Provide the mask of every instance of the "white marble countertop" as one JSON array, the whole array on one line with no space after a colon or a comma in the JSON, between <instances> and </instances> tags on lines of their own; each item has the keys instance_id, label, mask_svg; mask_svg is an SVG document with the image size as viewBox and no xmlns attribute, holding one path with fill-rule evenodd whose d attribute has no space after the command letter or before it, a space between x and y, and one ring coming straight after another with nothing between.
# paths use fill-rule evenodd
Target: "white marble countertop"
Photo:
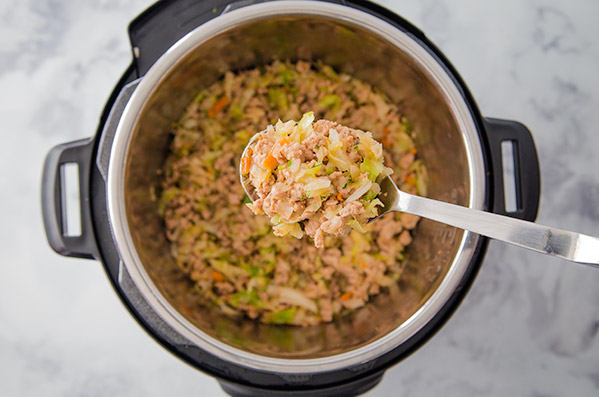
<instances>
[{"instance_id":1,"label":"white marble countertop","mask_svg":"<svg viewBox=\"0 0 599 397\"><path fill-rule=\"evenodd\" d=\"M166 352L141 329L125 309L113 291L99 262L60 257L49 249L42 227L39 192L43 157L56 144L93 135L104 103L131 57L126 28L129 21L152 3L148 0L14 1L0 0L0 167L3 214L0 229L0 396L103 396L224 395L216 381ZM539 153L542 173L542 201L537 222L599 236L599 75L599 5L598 1L516 0L485 2L462 0L387 0L381 2L418 26L441 48L469 85L484 115L519 120L532 129ZM599 396L599 270L532 253L493 241L473 288L448 324L420 350L388 371L383 382L367 396L564 396Z\"/></svg>"}]
</instances>

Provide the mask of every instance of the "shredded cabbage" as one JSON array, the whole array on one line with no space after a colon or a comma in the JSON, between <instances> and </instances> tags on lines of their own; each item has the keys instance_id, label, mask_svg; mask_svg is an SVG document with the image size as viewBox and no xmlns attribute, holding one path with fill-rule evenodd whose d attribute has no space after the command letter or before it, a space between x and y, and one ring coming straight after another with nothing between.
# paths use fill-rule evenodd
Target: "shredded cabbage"
<instances>
[{"instance_id":1,"label":"shredded cabbage","mask_svg":"<svg viewBox=\"0 0 599 397\"><path fill-rule=\"evenodd\" d=\"M316 313L318 310L316 303L312 300L308 298L300 291L292 288L276 286L268 286L267 289L267 293L280 301L280 302L301 307Z\"/></svg>"},{"instance_id":2,"label":"shredded cabbage","mask_svg":"<svg viewBox=\"0 0 599 397\"><path fill-rule=\"evenodd\" d=\"M363 195L367 192L369 191L373 184L373 182L368 180L364 180L361 184L345 201L349 203L350 202L357 200Z\"/></svg>"}]
</instances>

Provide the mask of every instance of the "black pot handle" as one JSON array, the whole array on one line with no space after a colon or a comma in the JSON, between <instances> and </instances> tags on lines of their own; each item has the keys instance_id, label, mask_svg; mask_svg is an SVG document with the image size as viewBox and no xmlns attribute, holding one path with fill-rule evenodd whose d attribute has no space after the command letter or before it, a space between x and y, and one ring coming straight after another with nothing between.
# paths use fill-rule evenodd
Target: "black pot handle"
<instances>
[{"instance_id":1,"label":"black pot handle","mask_svg":"<svg viewBox=\"0 0 599 397\"><path fill-rule=\"evenodd\" d=\"M493 212L499 214L530 221L535 221L538 212L540 193L540 173L537 153L533 138L527 127L520 123L515 121L485 118L485 125L489 142L493 174ZM513 149L516 209L512 211L506 211L502 148L502 144L505 140L511 142Z\"/></svg>"},{"instance_id":2,"label":"black pot handle","mask_svg":"<svg viewBox=\"0 0 599 397\"><path fill-rule=\"evenodd\" d=\"M149 69L171 46L188 33L199 26L224 13L247 6L268 1L268 0L163 0L155 3L132 21L129 26L129 33L130 41L133 51L135 69L137 73L137 78L143 77ZM345 5L345 0L320 0Z\"/></svg>"},{"instance_id":3,"label":"black pot handle","mask_svg":"<svg viewBox=\"0 0 599 397\"><path fill-rule=\"evenodd\" d=\"M195 0L163 0L155 3L132 21L129 26L129 35L134 57L134 63L138 78L144 76L157 59L167 51L173 44L195 28L220 15L230 2L229 0L205 0L201 1Z\"/></svg>"},{"instance_id":4,"label":"black pot handle","mask_svg":"<svg viewBox=\"0 0 599 397\"><path fill-rule=\"evenodd\" d=\"M42 179L41 199L43 220L48 241L53 250L62 255L72 257L93 259L98 258L98 251L91 222L89 192L90 170L94 142L92 138L88 138L58 145L51 149L45 160ZM64 177L63 172L66 163L75 163L78 168L79 181L80 234L75 236L66 235L66 210L63 198Z\"/></svg>"}]
</instances>

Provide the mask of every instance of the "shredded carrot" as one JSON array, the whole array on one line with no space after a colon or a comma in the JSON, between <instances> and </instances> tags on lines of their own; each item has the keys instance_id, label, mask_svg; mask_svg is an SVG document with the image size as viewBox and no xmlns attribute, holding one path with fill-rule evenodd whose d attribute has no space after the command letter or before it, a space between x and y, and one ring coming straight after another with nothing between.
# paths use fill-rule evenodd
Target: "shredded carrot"
<instances>
[{"instance_id":1,"label":"shredded carrot","mask_svg":"<svg viewBox=\"0 0 599 397\"><path fill-rule=\"evenodd\" d=\"M418 150L414 147L413 146L410 150L410 153L415 154L413 155L417 154Z\"/></svg>"},{"instance_id":2,"label":"shredded carrot","mask_svg":"<svg viewBox=\"0 0 599 397\"><path fill-rule=\"evenodd\" d=\"M337 193L337 199L340 201L344 200L343 199L342 195L340 194L342 193Z\"/></svg>"},{"instance_id":3,"label":"shredded carrot","mask_svg":"<svg viewBox=\"0 0 599 397\"><path fill-rule=\"evenodd\" d=\"M221 282L225 279L224 278L222 274L222 273L216 271L212 271L211 274L212 279L217 282Z\"/></svg>"},{"instance_id":4,"label":"shredded carrot","mask_svg":"<svg viewBox=\"0 0 599 397\"><path fill-rule=\"evenodd\" d=\"M363 269L366 269L368 267L367 263L363 262L361 265L362 270Z\"/></svg>"},{"instance_id":5,"label":"shredded carrot","mask_svg":"<svg viewBox=\"0 0 599 397\"><path fill-rule=\"evenodd\" d=\"M406 179L406 183L410 185L415 186L416 184L416 182L414 178L410 176L407 176Z\"/></svg>"},{"instance_id":6,"label":"shredded carrot","mask_svg":"<svg viewBox=\"0 0 599 397\"><path fill-rule=\"evenodd\" d=\"M243 175L247 175L250 173L251 159L249 156L245 156L243 157L242 157L240 165L241 171Z\"/></svg>"},{"instance_id":7,"label":"shredded carrot","mask_svg":"<svg viewBox=\"0 0 599 397\"><path fill-rule=\"evenodd\" d=\"M209 117L214 118L229 102L228 98L225 96L223 96L209 109L207 113Z\"/></svg>"},{"instance_id":8,"label":"shredded carrot","mask_svg":"<svg viewBox=\"0 0 599 397\"><path fill-rule=\"evenodd\" d=\"M351 292L345 292L345 293L341 295L340 299L342 300L340 301L346 301L350 299L353 295Z\"/></svg>"},{"instance_id":9,"label":"shredded carrot","mask_svg":"<svg viewBox=\"0 0 599 397\"><path fill-rule=\"evenodd\" d=\"M389 128L385 126L383 129L383 132L385 136L389 135L390 133L390 132Z\"/></svg>"},{"instance_id":10,"label":"shredded carrot","mask_svg":"<svg viewBox=\"0 0 599 397\"><path fill-rule=\"evenodd\" d=\"M382 145L387 147L390 146L390 141L385 137L384 136L381 140Z\"/></svg>"},{"instance_id":11,"label":"shredded carrot","mask_svg":"<svg viewBox=\"0 0 599 397\"><path fill-rule=\"evenodd\" d=\"M181 304L180 306L181 312L182 310L185 314L189 315L192 315L192 311L186 306Z\"/></svg>"},{"instance_id":12,"label":"shredded carrot","mask_svg":"<svg viewBox=\"0 0 599 397\"><path fill-rule=\"evenodd\" d=\"M269 154L264 161L263 164L264 167L270 170L274 169L277 166L278 162L276 158L270 154Z\"/></svg>"},{"instance_id":13,"label":"shredded carrot","mask_svg":"<svg viewBox=\"0 0 599 397\"><path fill-rule=\"evenodd\" d=\"M287 137L284 137L280 139L279 139L278 143L280 147L281 146L285 145L289 143L289 139L288 141Z\"/></svg>"}]
</instances>

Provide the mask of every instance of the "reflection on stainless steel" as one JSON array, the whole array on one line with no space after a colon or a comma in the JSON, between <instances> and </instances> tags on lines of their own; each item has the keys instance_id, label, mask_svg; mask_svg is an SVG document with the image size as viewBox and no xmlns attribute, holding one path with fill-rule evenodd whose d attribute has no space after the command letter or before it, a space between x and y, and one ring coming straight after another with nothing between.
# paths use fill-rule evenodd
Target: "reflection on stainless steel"
<instances>
[{"instance_id":1,"label":"reflection on stainless steel","mask_svg":"<svg viewBox=\"0 0 599 397\"><path fill-rule=\"evenodd\" d=\"M400 282L387 293L380 295L362 309L331 323L307 327L292 327L261 324L245 319L228 319L215 308L198 305L191 282L179 271L171 255L152 193L158 191L161 178L158 173L167 155L171 128L198 91L220 78L228 70L236 70L268 64L277 59L321 61L374 85L396 103L418 132L416 142L420 157L427 167L430 180L429 197L443 199L450 191L457 204L481 208L484 197L484 170L478 134L468 108L452 79L434 57L411 36L361 11L323 2L283 1L254 5L228 13L198 28L165 54L143 78L129 102L115 135L108 173L108 192L109 213L119 253L134 283L151 306L164 320L193 343L209 353L261 370L297 373L324 371L358 365L380 356L406 341L423 327L451 297L469 265L478 236L426 220L417 227ZM444 236L442 240L430 241L429 235Z\"/></svg>"},{"instance_id":2,"label":"reflection on stainless steel","mask_svg":"<svg viewBox=\"0 0 599 397\"><path fill-rule=\"evenodd\" d=\"M399 211L413 214L473 232L498 240L538 252L589 265L599 266L599 238L573 232L552 228L534 223L439 201L420 197L401 191L391 178L387 177L381 183L382 194L381 199L384 205L381 210L381 216L374 218L371 222L392 211Z\"/></svg>"}]
</instances>

